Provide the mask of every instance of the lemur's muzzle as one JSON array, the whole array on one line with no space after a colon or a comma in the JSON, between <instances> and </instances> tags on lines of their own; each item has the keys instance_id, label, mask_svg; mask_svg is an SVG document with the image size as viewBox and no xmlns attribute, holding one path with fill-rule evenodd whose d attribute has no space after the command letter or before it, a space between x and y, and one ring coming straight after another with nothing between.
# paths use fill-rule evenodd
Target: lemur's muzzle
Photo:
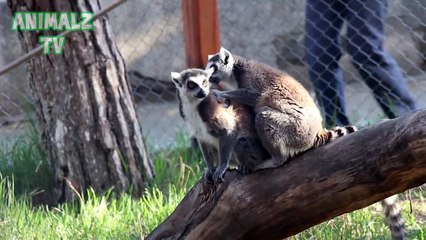
<instances>
[{"instance_id":1,"label":"lemur's muzzle","mask_svg":"<svg viewBox=\"0 0 426 240\"><path fill-rule=\"evenodd\" d=\"M195 97L200 98L204 98L206 95L206 93L201 89L196 93Z\"/></svg>"}]
</instances>

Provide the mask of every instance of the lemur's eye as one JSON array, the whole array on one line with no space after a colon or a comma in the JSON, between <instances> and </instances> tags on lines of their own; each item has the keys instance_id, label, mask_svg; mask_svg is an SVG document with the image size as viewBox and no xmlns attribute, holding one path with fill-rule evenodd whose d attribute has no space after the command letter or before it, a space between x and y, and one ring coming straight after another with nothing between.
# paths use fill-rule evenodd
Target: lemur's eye
<instances>
[{"instance_id":1,"label":"lemur's eye","mask_svg":"<svg viewBox=\"0 0 426 240\"><path fill-rule=\"evenodd\" d=\"M204 87L208 87L208 80L206 79L204 79L202 83L203 88Z\"/></svg>"},{"instance_id":2,"label":"lemur's eye","mask_svg":"<svg viewBox=\"0 0 426 240\"><path fill-rule=\"evenodd\" d=\"M187 88L191 90L196 88L197 85L193 82L192 81L187 83Z\"/></svg>"}]
</instances>

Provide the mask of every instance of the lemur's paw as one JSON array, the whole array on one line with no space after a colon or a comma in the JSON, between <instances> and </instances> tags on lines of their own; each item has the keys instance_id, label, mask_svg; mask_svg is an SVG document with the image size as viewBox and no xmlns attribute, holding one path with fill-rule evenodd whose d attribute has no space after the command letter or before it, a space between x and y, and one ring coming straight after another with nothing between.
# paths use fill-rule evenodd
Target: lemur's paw
<instances>
[{"instance_id":1,"label":"lemur's paw","mask_svg":"<svg viewBox=\"0 0 426 240\"><path fill-rule=\"evenodd\" d=\"M226 170L225 168L225 171L221 171L220 169L217 169L213 175L213 181L215 185L216 183L216 185L221 183L224 182L224 175Z\"/></svg>"},{"instance_id":2,"label":"lemur's paw","mask_svg":"<svg viewBox=\"0 0 426 240\"><path fill-rule=\"evenodd\" d=\"M215 187L213 179L213 175L211 171L206 170L203 176L202 183L202 195L204 195L204 198L207 199L209 195L211 195L214 191Z\"/></svg>"},{"instance_id":3,"label":"lemur's paw","mask_svg":"<svg viewBox=\"0 0 426 240\"><path fill-rule=\"evenodd\" d=\"M252 172L250 168L245 166L239 165L238 168L238 170L241 174L246 175L251 173Z\"/></svg>"},{"instance_id":4,"label":"lemur's paw","mask_svg":"<svg viewBox=\"0 0 426 240\"><path fill-rule=\"evenodd\" d=\"M219 104L223 104L225 108L229 107L230 103L230 101L231 100L227 99L226 94L222 91L215 89L211 89L212 94L216 97L216 99Z\"/></svg>"},{"instance_id":5,"label":"lemur's paw","mask_svg":"<svg viewBox=\"0 0 426 240\"><path fill-rule=\"evenodd\" d=\"M213 180L213 176L212 171L208 170L206 170L203 176L203 182L205 185L209 185L213 186L214 181Z\"/></svg>"}]
</instances>

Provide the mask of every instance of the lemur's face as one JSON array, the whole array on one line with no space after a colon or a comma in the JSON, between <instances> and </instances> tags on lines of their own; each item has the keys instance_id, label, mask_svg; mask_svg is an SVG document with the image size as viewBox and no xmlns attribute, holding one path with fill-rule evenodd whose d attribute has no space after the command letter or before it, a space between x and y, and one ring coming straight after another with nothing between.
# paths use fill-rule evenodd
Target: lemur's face
<instances>
[{"instance_id":1,"label":"lemur's face","mask_svg":"<svg viewBox=\"0 0 426 240\"><path fill-rule=\"evenodd\" d=\"M234 59L231 53L226 49L222 47L219 52L213 55L209 55L207 64L206 69L213 69L213 72L210 78L210 81L216 84L217 84L221 81L230 81L232 73L232 71L234 63Z\"/></svg>"},{"instance_id":2,"label":"lemur's face","mask_svg":"<svg viewBox=\"0 0 426 240\"><path fill-rule=\"evenodd\" d=\"M187 69L180 73L174 72L171 73L171 78L179 92L180 96L188 98L191 101L204 99L210 92L210 84L209 79L213 71L214 70L191 69Z\"/></svg>"}]
</instances>

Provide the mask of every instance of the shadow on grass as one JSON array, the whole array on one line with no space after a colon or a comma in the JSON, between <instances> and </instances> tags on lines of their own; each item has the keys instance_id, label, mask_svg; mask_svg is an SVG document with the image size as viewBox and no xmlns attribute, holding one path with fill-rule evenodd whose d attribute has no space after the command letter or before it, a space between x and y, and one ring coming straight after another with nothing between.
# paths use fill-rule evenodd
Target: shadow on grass
<instances>
[{"instance_id":1,"label":"shadow on grass","mask_svg":"<svg viewBox=\"0 0 426 240\"><path fill-rule=\"evenodd\" d=\"M34 122L31 118L27 128L27 132L19 137L10 144L7 143L0 147L0 172L4 178L5 177L13 179L14 187L14 194L17 196L25 195L25 196L33 198L36 202L40 203L48 201L48 193L51 188L53 180L46 154L42 147L40 139L40 134Z\"/></svg>"}]
</instances>

